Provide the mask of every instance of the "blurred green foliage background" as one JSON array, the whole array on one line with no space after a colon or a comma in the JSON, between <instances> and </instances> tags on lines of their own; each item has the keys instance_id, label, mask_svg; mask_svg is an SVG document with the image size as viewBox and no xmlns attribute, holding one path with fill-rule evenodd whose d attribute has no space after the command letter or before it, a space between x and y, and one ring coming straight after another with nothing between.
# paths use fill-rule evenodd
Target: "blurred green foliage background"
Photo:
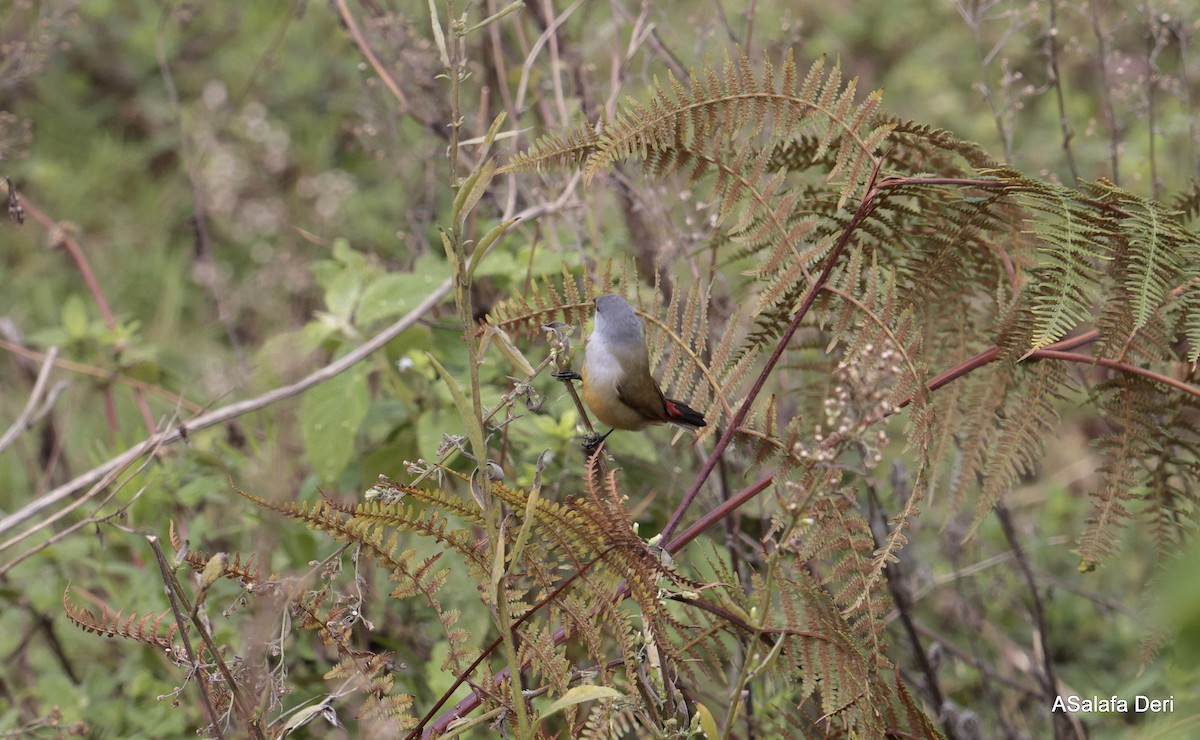
<instances>
[{"instance_id":1,"label":"blurred green foliage background","mask_svg":"<svg viewBox=\"0 0 1200 740\"><path fill-rule=\"evenodd\" d=\"M9 176L28 207L26 223L0 227L0 428L20 415L45 350L59 347L61 390L49 414L0 453L0 515L7 515L150 435L139 392L155 428L292 381L345 352L431 294L448 273L436 230L448 209L447 100L425 2L383 0L348 4L383 63L403 82L406 105L383 88L331 3L267 0L249 3L11 0L0 7L0 176ZM480 136L490 122L496 98L527 90L518 145L596 109L621 94L638 96L649 83L741 47L776 59L791 49L802 67L822 53L838 61L863 92L882 87L886 111L952 131L1032 174L1072 182L1050 61L1053 40L1077 173L1164 198L1187 187L1200 169L1196 108L1200 61L1192 47L1200 16L1191 4L858 2L632 4L546 2L561 15L566 99L544 50L524 57L546 24L544 7L508 17L473 44L464 136ZM462 433L448 394L424 355L428 350L454 373L466 367L460 328L447 311L434 312L361 366L315 389L163 450L102 505L99 497L17 542L18 527L0 535L0 732L54 735L82 723L94 737L180 737L192 734L202 715L177 669L148 648L84 635L63 620L62 592L91 609L102 603L145 614L165 609L161 584L140 531L165 536L169 520L198 548L260 554L273 572L300 572L332 551L325 538L270 518L236 495L230 485L276 500L313 500L318 491L353 498L381 473L403 478L407 461L433 458L445 432ZM1081 694L1176 696L1177 712L1155 724L1138 717L1090 717L1092 737L1124 737L1135 726L1147 736L1183 737L1176 723L1194 713L1200 610L1189 580L1195 552L1169 567L1136 528L1127 535L1126 556L1084 577L1070 551L1095 471L1090 413L1077 409L1045 457L1044 469L1010 498L1047 589L1060 680ZM964 660L947 673L952 697L996 737L1001 715L1034 736L1046 729L1045 708L991 701L1035 654L1017 572L993 523L966 550L954 550L934 500L909 535L922 600L937 614L960 616L937 627L965 644L978 640L995 647L996 689ZM485 268L490 294L478 296L483 308L538 279L627 254L630 234L612 194L593 187L566 211L524 224ZM545 406L511 435L515 482L528 484L539 452L553 450L549 476L562 485L577 476L576 414L555 383L544 379ZM380 640L406 663L404 690L434 698L449 682L414 606L377 616ZM652 530L691 459L658 430L653 446L633 434L614 437L614 450L636 485L658 484L645 516ZM265 642L278 617L236 618L247 605L224 583L220 601L235 618L213 617L218 637L233 643ZM320 646L287 642L291 703L325 690ZM678 216L680 250L696 225L683 197L659 190L652 205ZM1143 668L1142 650L1160 618L1178 651ZM484 368L489 404L503 394L511 370L495 360ZM551 202L563 180L530 178L529 191ZM93 292L63 240L77 242L96 278ZM117 519L59 536L70 524L119 512ZM478 599L466 578L458 592L466 609ZM984 613L966 607L985 592L995 596ZM491 2L467 10L472 22L497 9ZM536 363L547 350L534 342L525 351ZM486 619L463 625L486 634ZM502 80L495 55L509 59Z\"/></svg>"}]
</instances>

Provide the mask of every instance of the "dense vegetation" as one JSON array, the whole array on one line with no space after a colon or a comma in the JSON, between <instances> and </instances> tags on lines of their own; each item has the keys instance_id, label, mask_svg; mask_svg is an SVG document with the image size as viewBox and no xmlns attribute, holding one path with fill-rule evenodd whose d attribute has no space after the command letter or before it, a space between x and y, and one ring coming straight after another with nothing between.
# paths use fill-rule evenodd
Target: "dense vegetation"
<instances>
[{"instance_id":1,"label":"dense vegetation","mask_svg":"<svg viewBox=\"0 0 1200 740\"><path fill-rule=\"evenodd\" d=\"M1200 598L1192 533L1200 465L1200 202L1196 10L1184 5L858 3L788 9L731 3L666 4L264 3L225 6L44 0L0 7L0 170L10 218L0 229L0 609L0 730L13 735L385 737L456 731L475 736L984 737L1178 737L1200 717ZM578 444L592 425L572 386L551 376L580 364L593 296L620 291L640 310L662 386L709 417L696 440L666 428L616 433L589 459ZM1052 712L1057 697L1124 697L1131 711ZM1170 712L1133 712L1136 695L1173 701Z\"/></svg>"}]
</instances>

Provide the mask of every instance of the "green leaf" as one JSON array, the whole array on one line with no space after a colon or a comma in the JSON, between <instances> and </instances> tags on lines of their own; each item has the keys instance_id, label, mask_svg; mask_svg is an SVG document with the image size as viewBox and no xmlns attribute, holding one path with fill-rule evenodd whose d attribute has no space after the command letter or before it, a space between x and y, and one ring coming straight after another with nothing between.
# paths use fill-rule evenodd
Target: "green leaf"
<instances>
[{"instance_id":1,"label":"green leaf","mask_svg":"<svg viewBox=\"0 0 1200 740\"><path fill-rule=\"evenodd\" d=\"M282 727L285 736L291 734L296 730L308 724L319 716L325 716L327 720L332 717L336 719L332 709L332 697L325 697L322 701L303 708L293 714Z\"/></svg>"},{"instance_id":2,"label":"green leaf","mask_svg":"<svg viewBox=\"0 0 1200 740\"><path fill-rule=\"evenodd\" d=\"M486 452L482 427L479 420L475 415L472 404L452 375L444 368L432 354L426 353L427 358L436 368L449 389L455 405L466 430L467 436L471 444L471 451L475 456L478 464L482 466L486 463Z\"/></svg>"},{"instance_id":3,"label":"green leaf","mask_svg":"<svg viewBox=\"0 0 1200 740\"><path fill-rule=\"evenodd\" d=\"M457 281L459 276L460 266L458 260L456 249L456 238L439 226L438 231L452 273L452 277Z\"/></svg>"},{"instance_id":4,"label":"green leaf","mask_svg":"<svg viewBox=\"0 0 1200 740\"><path fill-rule=\"evenodd\" d=\"M347 328L361 297L364 283L377 269L368 264L366 257L352 248L345 239L337 239L334 244L332 252L334 259L321 260L312 265L313 276L324 291L324 297L328 313L337 319L336 323Z\"/></svg>"},{"instance_id":5,"label":"green leaf","mask_svg":"<svg viewBox=\"0 0 1200 740\"><path fill-rule=\"evenodd\" d=\"M407 273L390 273L379 277L368 284L362 294L356 317L357 324L364 325L380 319L398 317L405 314L428 296L438 284L435 275L428 271Z\"/></svg>"},{"instance_id":6,"label":"green leaf","mask_svg":"<svg viewBox=\"0 0 1200 740\"><path fill-rule=\"evenodd\" d=\"M714 715L705 705L697 702L696 708L699 717L700 727L706 738L712 739L720 737L720 731Z\"/></svg>"},{"instance_id":7,"label":"green leaf","mask_svg":"<svg viewBox=\"0 0 1200 740\"><path fill-rule=\"evenodd\" d=\"M358 428L366 415L369 402L365 367L357 366L308 392L304 399L300 417L301 429L307 455L314 471L323 482L332 481L353 459Z\"/></svg>"},{"instance_id":8,"label":"green leaf","mask_svg":"<svg viewBox=\"0 0 1200 740\"><path fill-rule=\"evenodd\" d=\"M80 296L72 294L64 302L61 309L61 318L63 327L68 337L72 340L79 340L86 337L89 323L86 306Z\"/></svg>"},{"instance_id":9,"label":"green leaf","mask_svg":"<svg viewBox=\"0 0 1200 740\"><path fill-rule=\"evenodd\" d=\"M218 494L218 487L216 483L220 478L208 476L200 476L183 485L173 488L172 500L184 506L194 506L209 500L215 501L220 500ZM215 455L210 457L215 467L221 462L221 458ZM192 452L193 458L203 458L206 453ZM219 492L222 496L227 492L227 488L221 488Z\"/></svg>"},{"instance_id":10,"label":"green leaf","mask_svg":"<svg viewBox=\"0 0 1200 740\"><path fill-rule=\"evenodd\" d=\"M443 67L448 70L450 67L450 61L444 33L440 23L436 5L434 0L429 0L428 4L431 17L431 25L435 41Z\"/></svg>"},{"instance_id":11,"label":"green leaf","mask_svg":"<svg viewBox=\"0 0 1200 740\"><path fill-rule=\"evenodd\" d=\"M1111 254L1096 236L1093 220L1068 189L1058 186L1043 186L1038 189L1017 193L1014 199L1028 211L1027 231L1038 238L1038 265L1030 272L1033 277L1031 310L1037 321L1033 334L1030 351L1036 350L1059 340L1070 331L1088 319L1098 288L1098 272L1092 263L1111 259Z\"/></svg>"},{"instance_id":12,"label":"green leaf","mask_svg":"<svg viewBox=\"0 0 1200 740\"><path fill-rule=\"evenodd\" d=\"M497 349L509 362L515 371L526 378L534 376L537 372L520 350L512 341L507 332L495 326L488 325L485 329L484 339L481 344L481 356L485 355L487 349L493 342Z\"/></svg>"},{"instance_id":13,"label":"green leaf","mask_svg":"<svg viewBox=\"0 0 1200 740\"><path fill-rule=\"evenodd\" d=\"M520 11L524 6L523 0L518 0L510 4L494 14L468 28L463 34L466 35L485 27L513 13Z\"/></svg>"},{"instance_id":14,"label":"green leaf","mask_svg":"<svg viewBox=\"0 0 1200 740\"><path fill-rule=\"evenodd\" d=\"M558 712L567 707L590 701L606 699L617 699L624 696L620 692L610 687L593 685L581 685L569 689L562 697L551 703L539 717L539 721L543 721Z\"/></svg>"},{"instance_id":15,"label":"green leaf","mask_svg":"<svg viewBox=\"0 0 1200 740\"><path fill-rule=\"evenodd\" d=\"M471 281L476 270L483 259L494 247L500 243L501 238L510 227L516 223L518 219L509 219L493 227L479 240L471 256L467 274L467 281Z\"/></svg>"},{"instance_id":16,"label":"green leaf","mask_svg":"<svg viewBox=\"0 0 1200 740\"><path fill-rule=\"evenodd\" d=\"M362 276L355 271L347 269L340 272L333 277L326 290L325 301L329 313L335 317L342 323L349 324L362 294Z\"/></svg>"},{"instance_id":17,"label":"green leaf","mask_svg":"<svg viewBox=\"0 0 1200 740\"><path fill-rule=\"evenodd\" d=\"M501 112L494 120L486 133L483 137L462 142L462 144L473 143L477 142L481 145L476 155L481 160L485 159L488 155L495 140L500 137L499 130L506 118L507 113ZM518 133L511 131L505 133L503 137L512 137Z\"/></svg>"},{"instance_id":18,"label":"green leaf","mask_svg":"<svg viewBox=\"0 0 1200 740\"><path fill-rule=\"evenodd\" d=\"M492 179L495 168L494 160L490 159L469 174L456 195L452 204L451 217L457 228L461 232L467 218L484 194Z\"/></svg>"},{"instance_id":19,"label":"green leaf","mask_svg":"<svg viewBox=\"0 0 1200 740\"><path fill-rule=\"evenodd\" d=\"M541 496L541 476L549 457L549 450L545 450L538 457L534 481L527 499L521 528L511 551L510 563L517 563L532 531L532 527L536 519L537 506Z\"/></svg>"},{"instance_id":20,"label":"green leaf","mask_svg":"<svg viewBox=\"0 0 1200 740\"><path fill-rule=\"evenodd\" d=\"M151 384L157 384L161 382L164 374L164 370L161 364L153 359L122 362L122 373L126 376Z\"/></svg>"}]
</instances>

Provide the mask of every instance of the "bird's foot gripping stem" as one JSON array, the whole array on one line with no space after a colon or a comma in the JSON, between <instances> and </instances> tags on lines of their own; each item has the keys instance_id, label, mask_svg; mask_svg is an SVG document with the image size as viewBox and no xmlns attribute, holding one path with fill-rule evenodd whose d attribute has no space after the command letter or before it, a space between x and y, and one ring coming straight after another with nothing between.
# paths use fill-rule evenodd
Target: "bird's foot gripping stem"
<instances>
[{"instance_id":1,"label":"bird's foot gripping stem","mask_svg":"<svg viewBox=\"0 0 1200 740\"><path fill-rule=\"evenodd\" d=\"M561 371L558 371L551 373L551 377L553 377L564 382L578 381L582 381L582 376L574 370L569 369Z\"/></svg>"},{"instance_id":2,"label":"bird's foot gripping stem","mask_svg":"<svg viewBox=\"0 0 1200 740\"><path fill-rule=\"evenodd\" d=\"M610 429L609 431L602 435L593 432L586 435L581 444L583 450L586 458L589 458L597 452L600 446L605 440L614 430Z\"/></svg>"}]
</instances>

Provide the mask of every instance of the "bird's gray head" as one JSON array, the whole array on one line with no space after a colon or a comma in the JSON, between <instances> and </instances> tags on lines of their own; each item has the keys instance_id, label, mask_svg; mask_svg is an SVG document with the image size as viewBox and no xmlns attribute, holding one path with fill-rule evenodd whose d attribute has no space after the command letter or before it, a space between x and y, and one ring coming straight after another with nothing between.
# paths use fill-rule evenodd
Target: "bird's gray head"
<instances>
[{"instance_id":1,"label":"bird's gray head","mask_svg":"<svg viewBox=\"0 0 1200 740\"><path fill-rule=\"evenodd\" d=\"M613 294L599 295L595 300L596 311L594 333L604 337L607 342L621 344L631 341L640 347L644 344L644 333L641 321L630 304L621 296Z\"/></svg>"}]
</instances>

